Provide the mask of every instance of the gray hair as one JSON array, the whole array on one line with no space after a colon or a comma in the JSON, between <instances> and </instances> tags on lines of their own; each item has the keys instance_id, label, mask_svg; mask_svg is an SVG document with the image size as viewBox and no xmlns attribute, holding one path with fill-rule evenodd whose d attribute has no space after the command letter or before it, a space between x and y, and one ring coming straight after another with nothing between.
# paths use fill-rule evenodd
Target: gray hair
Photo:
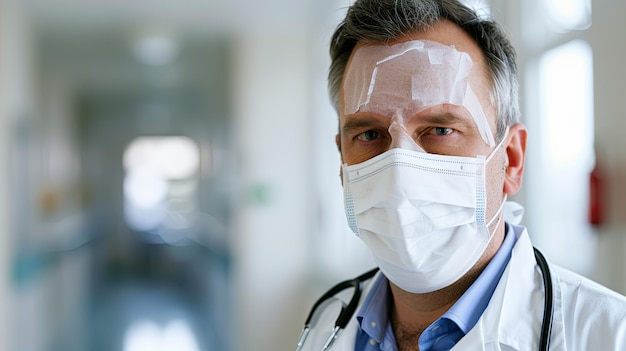
<instances>
[{"instance_id":1,"label":"gray hair","mask_svg":"<svg viewBox=\"0 0 626 351\"><path fill-rule=\"evenodd\" d=\"M446 19L458 25L473 38L484 54L492 80L491 101L495 105L498 118L496 137L498 141L502 138L506 128L519 121L520 115L518 97L517 67L515 60L515 51L503 30L494 20L482 18L474 11L457 0L357 0L350 7L344 20L339 24L332 37L330 47L331 61L328 84L331 101L338 112L342 78L349 58L357 42L365 41L386 43L414 31L425 31L437 21Z\"/></svg>"}]
</instances>

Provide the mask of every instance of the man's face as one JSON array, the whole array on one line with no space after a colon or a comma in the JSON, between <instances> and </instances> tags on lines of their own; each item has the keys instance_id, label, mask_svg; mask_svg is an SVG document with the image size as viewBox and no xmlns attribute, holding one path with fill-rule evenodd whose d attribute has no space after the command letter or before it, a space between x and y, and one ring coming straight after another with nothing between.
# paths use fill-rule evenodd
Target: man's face
<instances>
[{"instance_id":1,"label":"man's face","mask_svg":"<svg viewBox=\"0 0 626 351\"><path fill-rule=\"evenodd\" d=\"M493 137L496 126L495 110L489 96L490 86L487 70L481 51L469 36L454 24L441 20L428 32L417 32L384 46L378 44L358 43L354 50L346 68L341 93L339 142L343 161L349 165L362 162L395 147L414 149L435 154L466 156L488 155L494 146Z\"/></svg>"},{"instance_id":2,"label":"man's face","mask_svg":"<svg viewBox=\"0 0 626 351\"><path fill-rule=\"evenodd\" d=\"M348 62L341 89L339 119L339 133L337 140L343 163L350 165L360 163L396 147L416 150L434 154L472 157L494 155L486 166L487 198L486 215L488 219L494 217L503 200L504 192L513 193L518 190L520 182L511 190L505 189L505 179L508 160L506 149L511 137L505 140L502 148L495 148L496 110L490 98L491 87L488 70L482 52L475 42L459 27L448 21L438 21L428 32L416 32L388 44L410 43L415 40L433 42L434 48L447 48L452 56L456 55L461 58L458 64L450 64L450 69L438 71L436 67L423 58L394 61L391 67L380 63L390 62L401 56L403 51L383 59L371 54L372 60L355 58L360 48L382 44L358 43ZM496 239L485 253L487 258L495 251L504 231L502 226L494 237ZM523 147L518 148L518 154L523 160ZM368 73L374 65L379 68L375 73ZM374 83L369 79L373 74L377 78ZM460 62L468 58L472 62L468 64ZM524 127L515 126L515 134ZM357 73L355 77L351 77L351 71ZM375 85L380 81L384 82L381 86ZM467 89L472 91L468 98ZM427 52L426 57L433 53Z\"/></svg>"}]
</instances>

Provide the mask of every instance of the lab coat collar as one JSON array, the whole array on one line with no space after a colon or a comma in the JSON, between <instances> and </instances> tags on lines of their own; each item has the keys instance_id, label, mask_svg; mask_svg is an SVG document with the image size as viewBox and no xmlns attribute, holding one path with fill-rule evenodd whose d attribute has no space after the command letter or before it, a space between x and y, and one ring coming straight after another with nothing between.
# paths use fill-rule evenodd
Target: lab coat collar
<instances>
[{"instance_id":1,"label":"lab coat collar","mask_svg":"<svg viewBox=\"0 0 626 351\"><path fill-rule=\"evenodd\" d=\"M479 320L469 333L458 342L452 350L532 350L537 349L541 328L543 313L544 289L541 273L534 258L533 247L526 228L519 226L513 226L513 232L518 238L512 253L510 261L493 295L487 308ZM553 283L554 303L554 312L550 351L566 350L565 338L563 325L562 294L557 270L551 269ZM352 318L342 335L336 340L333 350L353 350L358 328L357 318ZM368 281L364 289L362 297L367 295L380 271L376 276Z\"/></svg>"},{"instance_id":2,"label":"lab coat collar","mask_svg":"<svg viewBox=\"0 0 626 351\"><path fill-rule=\"evenodd\" d=\"M518 238L512 253L511 259L495 291L487 308L474 328L463 338L456 345L452 350L530 350L537 349L543 314L544 290L541 272L534 259L533 247L526 229L518 226L513 226L513 232ZM561 289L555 272L551 269L554 293L554 314L550 350L565 350L565 337L563 333L563 316L561 306Z\"/></svg>"}]
</instances>

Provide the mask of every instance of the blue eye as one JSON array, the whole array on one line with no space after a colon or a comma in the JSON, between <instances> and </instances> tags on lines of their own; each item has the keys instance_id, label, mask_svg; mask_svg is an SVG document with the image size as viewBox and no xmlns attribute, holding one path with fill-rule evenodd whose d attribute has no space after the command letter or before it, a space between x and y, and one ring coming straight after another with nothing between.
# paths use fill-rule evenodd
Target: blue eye
<instances>
[{"instance_id":1,"label":"blue eye","mask_svg":"<svg viewBox=\"0 0 626 351\"><path fill-rule=\"evenodd\" d=\"M447 135L451 133L452 133L453 129L444 127L435 127L434 129L434 133L437 135Z\"/></svg>"},{"instance_id":2,"label":"blue eye","mask_svg":"<svg viewBox=\"0 0 626 351\"><path fill-rule=\"evenodd\" d=\"M363 141L371 141L376 139L379 137L379 133L376 131L370 130L368 131L367 131L358 135L357 138L358 140Z\"/></svg>"}]
</instances>

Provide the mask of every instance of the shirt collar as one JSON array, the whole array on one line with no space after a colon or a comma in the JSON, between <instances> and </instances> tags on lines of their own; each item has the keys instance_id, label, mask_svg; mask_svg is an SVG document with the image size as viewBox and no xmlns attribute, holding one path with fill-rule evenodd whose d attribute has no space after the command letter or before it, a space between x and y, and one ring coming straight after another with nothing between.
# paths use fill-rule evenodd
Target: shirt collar
<instances>
[{"instance_id":1,"label":"shirt collar","mask_svg":"<svg viewBox=\"0 0 626 351\"><path fill-rule=\"evenodd\" d=\"M361 329L371 338L380 344L385 336L386 329L388 322L388 314L390 298L389 284L387 278L382 274L378 274L370 290L356 316L358 322Z\"/></svg>"},{"instance_id":2,"label":"shirt collar","mask_svg":"<svg viewBox=\"0 0 626 351\"><path fill-rule=\"evenodd\" d=\"M508 223L506 229L506 234L511 233L511 235L506 235L500 248L483 271L475 281L461 297L441 318L446 318L452 321L466 334L475 325L486 308L491 298L510 259L512 251L516 241L516 237L513 233L512 229Z\"/></svg>"}]
</instances>

